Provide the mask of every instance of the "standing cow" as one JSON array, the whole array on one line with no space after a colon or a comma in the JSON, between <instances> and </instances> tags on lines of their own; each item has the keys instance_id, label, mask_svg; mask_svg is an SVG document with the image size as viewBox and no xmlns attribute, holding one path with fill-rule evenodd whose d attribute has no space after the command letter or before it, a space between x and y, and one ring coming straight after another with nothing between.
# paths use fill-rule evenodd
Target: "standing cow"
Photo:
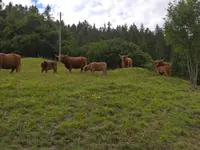
<instances>
[{"instance_id":1,"label":"standing cow","mask_svg":"<svg viewBox=\"0 0 200 150\"><path fill-rule=\"evenodd\" d=\"M18 72L20 71L21 63L21 56L17 54L13 53L6 54L2 53L0 53L0 70L3 69L11 69L11 73L10 71L11 74L15 69L17 73Z\"/></svg>"},{"instance_id":2,"label":"standing cow","mask_svg":"<svg viewBox=\"0 0 200 150\"><path fill-rule=\"evenodd\" d=\"M160 75L171 76L171 68L169 63L168 62L164 62L164 58L163 60L158 60L152 61L152 62L154 66L155 72L156 72Z\"/></svg>"},{"instance_id":3,"label":"standing cow","mask_svg":"<svg viewBox=\"0 0 200 150\"><path fill-rule=\"evenodd\" d=\"M41 72L42 74L45 70L46 74L48 70L53 70L55 74L56 71L57 73L57 62L53 61L43 61L41 64Z\"/></svg>"},{"instance_id":4,"label":"standing cow","mask_svg":"<svg viewBox=\"0 0 200 150\"><path fill-rule=\"evenodd\" d=\"M105 62L91 62L91 63L85 66L84 66L83 70L86 71L90 70L90 72L91 70L93 74L95 71L102 71L103 73L103 74L107 75L107 63Z\"/></svg>"},{"instance_id":5,"label":"standing cow","mask_svg":"<svg viewBox=\"0 0 200 150\"><path fill-rule=\"evenodd\" d=\"M67 55L63 55L59 56L55 56L57 61L58 61L62 62L65 66L65 68L69 70L70 74L73 68L75 69L79 69L80 68L82 73L83 69L83 68L86 64L87 66L87 58L82 56L78 57L71 57Z\"/></svg>"},{"instance_id":6,"label":"standing cow","mask_svg":"<svg viewBox=\"0 0 200 150\"><path fill-rule=\"evenodd\" d=\"M128 55L121 55L123 56L119 55L121 58L121 64L122 68L131 68L133 66L133 62L131 58L128 58Z\"/></svg>"}]
</instances>

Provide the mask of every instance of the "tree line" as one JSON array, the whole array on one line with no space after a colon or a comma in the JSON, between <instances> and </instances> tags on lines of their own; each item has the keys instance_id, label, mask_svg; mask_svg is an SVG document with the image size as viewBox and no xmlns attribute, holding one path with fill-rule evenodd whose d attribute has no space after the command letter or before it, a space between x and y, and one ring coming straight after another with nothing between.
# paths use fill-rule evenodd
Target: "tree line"
<instances>
[{"instance_id":1,"label":"tree line","mask_svg":"<svg viewBox=\"0 0 200 150\"><path fill-rule=\"evenodd\" d=\"M113 23L109 22L102 27L98 28L94 24L92 25L85 20L76 24L68 25L61 21L62 31L61 37L62 39L61 44L62 54L67 54L73 56L88 56L89 62L94 61L106 61L110 69L120 68L120 59L119 54L124 55L122 54L129 55L134 61L134 66L150 68L152 60L165 58L165 61L171 62L172 68L172 75L182 77L188 77L188 72L185 54L178 51L174 51L174 44L165 38L172 39L168 34L164 32L168 31L156 25L153 31L141 24L138 28L134 23L128 27L128 24L119 25L115 28L111 27ZM51 8L49 5L45 8L44 12L40 13L37 7L33 5L29 7L18 4L14 5L10 2L7 6L3 4L2 0L0 0L0 52L8 53L13 52L18 53L24 57L42 57L54 59L54 55L58 53L59 42L58 41L59 21L54 19L51 14Z\"/></svg>"}]
</instances>

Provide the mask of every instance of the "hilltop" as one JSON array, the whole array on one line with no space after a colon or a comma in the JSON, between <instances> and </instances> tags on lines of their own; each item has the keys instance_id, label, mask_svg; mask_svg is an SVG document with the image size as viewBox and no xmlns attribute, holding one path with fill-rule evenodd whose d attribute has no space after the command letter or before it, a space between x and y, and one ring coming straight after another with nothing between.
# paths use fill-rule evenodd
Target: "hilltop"
<instances>
[{"instance_id":1,"label":"hilltop","mask_svg":"<svg viewBox=\"0 0 200 150\"><path fill-rule=\"evenodd\" d=\"M43 59L31 58L23 58L21 72L10 74L8 70L2 70L0 74L0 144L2 149L39 149L94 149L96 150L111 149L188 149L192 150L200 148L200 92L191 90L187 81L180 79L157 76L152 72L146 69L140 68L119 69L108 71L108 76L104 76L97 72L93 76L91 72L84 73L80 73L80 70L72 70L72 75L66 70L63 64L58 63L58 74L51 72L40 74L40 63Z\"/></svg>"}]
</instances>

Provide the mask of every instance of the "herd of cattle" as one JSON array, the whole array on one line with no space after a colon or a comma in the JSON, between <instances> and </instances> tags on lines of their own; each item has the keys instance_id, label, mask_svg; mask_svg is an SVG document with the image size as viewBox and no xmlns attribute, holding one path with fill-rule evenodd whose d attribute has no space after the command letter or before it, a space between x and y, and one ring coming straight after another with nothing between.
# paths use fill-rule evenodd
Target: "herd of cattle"
<instances>
[{"instance_id":1,"label":"herd of cattle","mask_svg":"<svg viewBox=\"0 0 200 150\"><path fill-rule=\"evenodd\" d=\"M104 73L103 74L107 75L107 63L105 62L92 62L88 64L87 62L87 58L82 56L77 57L73 57L65 55L63 55L59 56L55 55L55 60L57 61L43 61L41 64L41 72L44 72L45 70L46 74L48 70L52 70L55 72L57 72L57 62L60 62L64 64L66 69L68 69L71 74L72 69L81 69L81 72L90 70L93 74L96 71L101 71ZM11 69L11 74L15 69L17 73L18 72L20 71L21 63L21 56L17 54L13 53L6 54L4 53L0 53L0 70L3 69ZM152 61L155 71L156 72L160 75L171 76L170 64L168 62L164 62L164 60L154 60L156 61ZM120 56L122 55L118 55L121 57L121 64L122 68L129 68L133 66L133 62L131 58L130 58L126 55Z\"/></svg>"}]
</instances>

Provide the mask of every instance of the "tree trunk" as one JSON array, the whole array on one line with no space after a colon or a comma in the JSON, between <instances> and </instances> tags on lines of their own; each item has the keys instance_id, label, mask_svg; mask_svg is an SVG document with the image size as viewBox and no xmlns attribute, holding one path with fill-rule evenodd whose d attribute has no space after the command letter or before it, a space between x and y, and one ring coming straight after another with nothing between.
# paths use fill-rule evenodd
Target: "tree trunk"
<instances>
[{"instance_id":1,"label":"tree trunk","mask_svg":"<svg viewBox=\"0 0 200 150\"><path fill-rule=\"evenodd\" d=\"M187 63L189 75L191 86L192 84L193 88L196 88L197 84L198 72L198 64L199 66L198 61L196 58L195 61L196 62L192 63L191 59L187 54Z\"/></svg>"}]
</instances>

